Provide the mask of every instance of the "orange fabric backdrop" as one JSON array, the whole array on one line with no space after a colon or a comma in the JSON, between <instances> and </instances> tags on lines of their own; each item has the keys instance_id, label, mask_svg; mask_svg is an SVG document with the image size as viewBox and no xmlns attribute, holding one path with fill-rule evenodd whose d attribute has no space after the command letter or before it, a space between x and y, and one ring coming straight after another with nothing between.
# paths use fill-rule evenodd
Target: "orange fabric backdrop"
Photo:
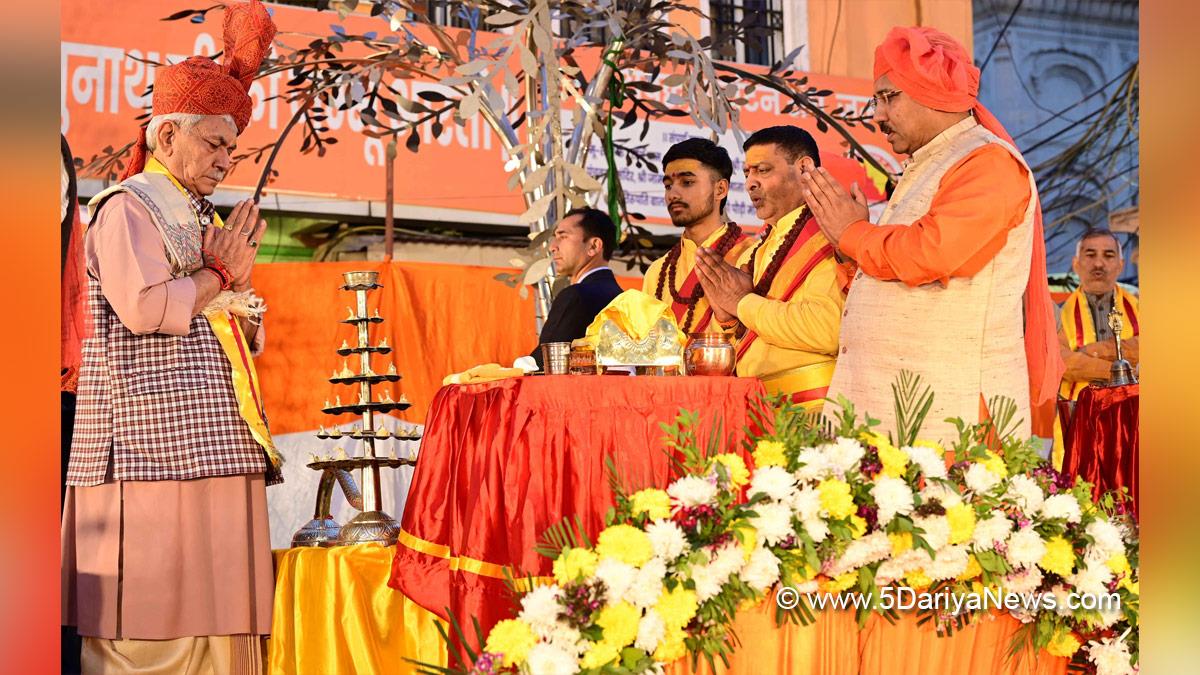
<instances>
[{"instance_id":1,"label":"orange fabric backdrop","mask_svg":"<svg viewBox=\"0 0 1200 675\"><path fill-rule=\"evenodd\" d=\"M340 323L355 302L353 293L340 290L344 271L378 270L382 287L368 295L369 311L378 309L385 322L371 325L372 343L385 336L396 351L373 359L373 370L383 373L393 359L403 378L398 384L376 386L377 393L389 385L394 399L403 392L415 405L399 417L420 424L444 376L488 361L510 366L515 357L528 353L536 343L533 298L522 300L517 291L493 279L503 269L425 263L377 262L276 263L256 265L254 283L269 308L264 321L267 339L265 352L256 362L272 433L280 434L311 430L332 421L320 412L324 401L338 395L348 399L348 388L327 382L332 370L341 368L343 359L335 353L343 340L356 341L354 327ZM640 288L640 278L617 278L624 288ZM341 422L353 421L347 414Z\"/></svg>"}]
</instances>

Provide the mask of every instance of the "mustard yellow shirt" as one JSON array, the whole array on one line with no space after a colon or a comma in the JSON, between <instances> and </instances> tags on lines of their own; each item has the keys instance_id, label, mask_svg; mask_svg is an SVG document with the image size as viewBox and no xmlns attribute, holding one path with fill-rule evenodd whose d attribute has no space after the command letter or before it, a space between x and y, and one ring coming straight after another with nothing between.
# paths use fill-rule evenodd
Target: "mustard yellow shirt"
<instances>
[{"instance_id":1,"label":"mustard yellow shirt","mask_svg":"<svg viewBox=\"0 0 1200 675\"><path fill-rule=\"evenodd\" d=\"M746 295L738 302L737 315L742 324L759 334L757 338L737 364L737 374L765 379L803 367L835 362L839 341L840 321L845 300L835 258L830 254L815 265L804 282L788 301L775 300L755 294ZM756 282L762 277L770 263L772 257L804 211L802 207L784 216L772 230L757 256L753 273ZM790 269L795 274L796 266L789 263L783 267L773 283L768 295L782 295L795 279L786 277ZM753 248L743 253L738 262L739 266L748 264ZM794 256L790 263L804 264ZM813 236L824 238L818 233Z\"/></svg>"}]
</instances>

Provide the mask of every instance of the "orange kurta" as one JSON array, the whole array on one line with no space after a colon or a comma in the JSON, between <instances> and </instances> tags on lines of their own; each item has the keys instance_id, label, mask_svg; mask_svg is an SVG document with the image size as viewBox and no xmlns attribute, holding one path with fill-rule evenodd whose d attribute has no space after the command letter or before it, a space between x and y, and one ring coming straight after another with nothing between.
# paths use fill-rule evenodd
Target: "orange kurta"
<instances>
[{"instance_id":1,"label":"orange kurta","mask_svg":"<svg viewBox=\"0 0 1200 675\"><path fill-rule=\"evenodd\" d=\"M698 288L698 281L695 277L695 259L697 244L684 236L679 243L681 249L679 258L676 264L676 279L665 279L660 298L658 286L665 267L667 256L661 257L653 262L646 272L643 281L643 292L670 304L681 329L686 333L693 332L718 331L719 327L712 316L709 300L705 296L698 299L692 312L691 320L685 325L688 309L686 304L675 302L668 287L673 281L676 290L680 291L690 286ZM723 259L731 265L735 265L743 253L755 244L755 238L746 235L730 249ZM709 235L700 245L712 249L725 233L726 229L723 225Z\"/></svg>"},{"instance_id":2,"label":"orange kurta","mask_svg":"<svg viewBox=\"0 0 1200 675\"><path fill-rule=\"evenodd\" d=\"M1026 170L1012 155L999 145L986 145L971 153L946 173L927 215L910 225L873 225L865 220L851 225L838 242L839 248L856 261L863 272L881 280L898 280L912 286L938 281L944 284L951 277L970 277L980 271L1004 246L1009 231L1021 222L1030 199L1030 187ZM995 218L997 213L1008 214L1005 219Z\"/></svg>"}]
</instances>

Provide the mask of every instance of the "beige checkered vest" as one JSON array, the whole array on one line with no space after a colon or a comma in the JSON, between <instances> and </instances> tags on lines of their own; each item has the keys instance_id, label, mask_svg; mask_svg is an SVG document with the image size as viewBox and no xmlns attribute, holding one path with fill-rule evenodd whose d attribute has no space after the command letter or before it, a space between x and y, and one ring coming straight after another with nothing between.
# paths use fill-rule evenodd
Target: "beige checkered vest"
<instances>
[{"instance_id":1,"label":"beige checkered vest","mask_svg":"<svg viewBox=\"0 0 1200 675\"><path fill-rule=\"evenodd\" d=\"M101 292L99 281L88 274L90 333L83 343L75 425L67 477L68 485L87 486L104 482L111 461L112 480L179 480L228 475L262 473L271 465L240 415L232 384L231 365L204 315L193 317L186 337L161 334L136 335L123 325ZM186 199L163 175L137 174L113 190L129 193L144 205L162 234L178 278L200 267L201 228ZM268 474L268 482L281 482L277 473ZM107 193L96 203L97 214Z\"/></svg>"},{"instance_id":2,"label":"beige checkered vest","mask_svg":"<svg viewBox=\"0 0 1200 675\"><path fill-rule=\"evenodd\" d=\"M920 436L947 444L958 440L956 428L943 420L958 417L971 424L979 420L981 393L986 400L998 395L1012 398L1018 406L1019 435L1030 435L1029 385L1023 339L1023 296L1027 283L1032 250L1032 234L1037 192L1030 172L1032 198L1021 223L1009 233L1003 249L971 278L951 278L946 286L936 282L913 287L899 281L881 281L859 271L848 293L840 337L842 347L828 397L846 396L854 405L861 420L864 412L881 421L880 432L896 431L892 384L902 370L917 372L934 393L934 401ZM988 144L1000 144L1025 166L1021 153L969 118L934 142L939 145L914 160L907 167L878 223L909 225L926 214L946 172L972 152ZM838 408L827 403L827 413Z\"/></svg>"}]
</instances>

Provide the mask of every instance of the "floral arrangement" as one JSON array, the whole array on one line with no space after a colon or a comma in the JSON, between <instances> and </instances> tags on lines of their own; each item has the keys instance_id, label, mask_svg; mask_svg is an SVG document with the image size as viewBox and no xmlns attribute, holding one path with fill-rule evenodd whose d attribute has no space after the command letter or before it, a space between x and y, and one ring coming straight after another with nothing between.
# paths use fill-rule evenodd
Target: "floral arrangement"
<instances>
[{"instance_id":1,"label":"floral arrangement","mask_svg":"<svg viewBox=\"0 0 1200 675\"><path fill-rule=\"evenodd\" d=\"M952 449L916 438L930 395L916 395L917 380L905 378L897 389L898 431L893 438L877 432L871 419L860 425L846 400L838 429L783 402L756 426L771 431L749 437L745 454L714 446L699 448L694 435L695 418L685 413L670 434L681 473L665 490L651 487L628 493L614 475L616 502L594 544L565 523L548 531L543 552L553 556L554 583L535 587L521 598L519 615L494 625L474 660L472 672L595 673L653 672L679 657L726 660L737 643L729 628L739 607L767 600L783 586L800 593L857 593L873 602L858 609L860 625L874 611L895 619L884 598L901 588L966 596L1001 590L1041 600L1008 610L1024 624L1010 649L1010 657L1029 647L1072 658L1077 667L1104 675L1138 671L1138 588L1136 528L1112 493L1094 502L1088 483L1075 482L1045 465L1031 445L1003 432L1016 407L994 400L988 409L1003 411L994 422L971 426L959 423L960 439ZM949 634L988 609L926 610L940 634ZM809 602L776 610L776 622L820 620ZM1087 610L1065 601L1071 593L1120 599L1118 603Z\"/></svg>"}]
</instances>

